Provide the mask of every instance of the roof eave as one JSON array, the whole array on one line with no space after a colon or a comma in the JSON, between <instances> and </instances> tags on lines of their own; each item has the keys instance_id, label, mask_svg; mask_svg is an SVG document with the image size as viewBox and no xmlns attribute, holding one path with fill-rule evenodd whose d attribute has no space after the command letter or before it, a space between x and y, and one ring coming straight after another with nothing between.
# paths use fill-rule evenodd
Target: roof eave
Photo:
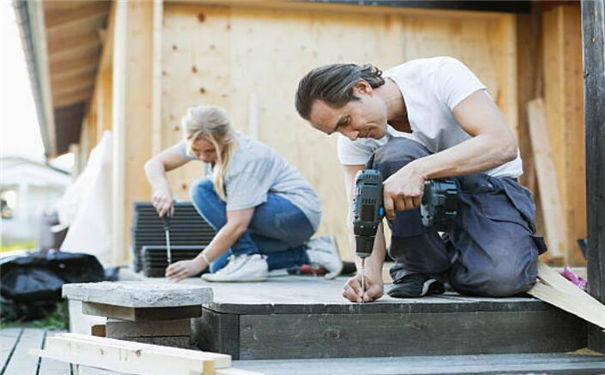
<instances>
[{"instance_id":1,"label":"roof eave","mask_svg":"<svg viewBox=\"0 0 605 375\"><path fill-rule=\"evenodd\" d=\"M14 0L13 2L18 25L21 35L23 48L28 68L33 97L35 102L40 131L45 151L46 158L51 158L56 156L56 147L54 127L54 119L50 91L50 82L47 62L46 39L43 12L42 6L43 2L34 1Z\"/></svg>"}]
</instances>

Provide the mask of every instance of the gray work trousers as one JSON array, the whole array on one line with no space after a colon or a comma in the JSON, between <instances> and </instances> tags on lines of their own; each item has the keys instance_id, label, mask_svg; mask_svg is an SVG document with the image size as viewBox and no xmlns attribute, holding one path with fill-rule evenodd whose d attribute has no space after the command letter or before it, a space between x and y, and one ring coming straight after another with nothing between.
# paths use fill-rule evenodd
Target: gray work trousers
<instances>
[{"instance_id":1,"label":"gray work trousers","mask_svg":"<svg viewBox=\"0 0 605 375\"><path fill-rule=\"evenodd\" d=\"M457 215L449 230L441 236L435 229L423 227L419 209L397 212L395 220L387 220L392 232L390 255L396 262L390 272L395 283L409 273L421 273L438 277L448 282L459 293L469 295L498 297L515 295L531 288L536 281L538 255L546 250L542 238L535 236L535 206L530 192L511 178L498 178L483 174L473 174L455 178L459 187L459 194ZM420 143L404 138L396 138L389 141L375 152L367 166L380 171L385 179L413 160L429 155L429 151Z\"/></svg>"}]
</instances>

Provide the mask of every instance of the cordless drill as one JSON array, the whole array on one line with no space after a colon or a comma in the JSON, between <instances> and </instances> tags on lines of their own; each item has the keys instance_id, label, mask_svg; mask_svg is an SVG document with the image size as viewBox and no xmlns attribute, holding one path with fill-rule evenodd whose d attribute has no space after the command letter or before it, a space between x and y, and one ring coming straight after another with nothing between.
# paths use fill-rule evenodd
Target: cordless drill
<instances>
[{"instance_id":1,"label":"cordless drill","mask_svg":"<svg viewBox=\"0 0 605 375\"><path fill-rule=\"evenodd\" d=\"M364 264L367 257L371 255L375 237L378 227L384 215L383 202L383 180L380 172L372 169L363 169L356 174L353 207L353 224L356 246L356 252L362 261L362 287L365 291ZM450 178L425 181L424 192L421 203L421 212L422 222L425 227L432 227L440 231L445 231L456 216L458 188L456 182Z\"/></svg>"}]
</instances>

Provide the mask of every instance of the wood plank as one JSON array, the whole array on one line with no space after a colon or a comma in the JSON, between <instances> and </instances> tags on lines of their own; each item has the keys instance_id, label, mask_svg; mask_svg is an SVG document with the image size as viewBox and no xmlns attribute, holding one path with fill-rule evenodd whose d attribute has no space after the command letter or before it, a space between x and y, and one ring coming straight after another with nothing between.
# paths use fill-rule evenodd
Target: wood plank
<instances>
[{"instance_id":1,"label":"wood plank","mask_svg":"<svg viewBox=\"0 0 605 375\"><path fill-rule=\"evenodd\" d=\"M53 75L68 72L74 70L79 70L90 69L91 66L97 66L98 59L94 57L89 56L85 56L80 58L68 61L60 64L56 63L52 63L49 65L51 74Z\"/></svg>"},{"instance_id":2,"label":"wood plank","mask_svg":"<svg viewBox=\"0 0 605 375\"><path fill-rule=\"evenodd\" d=\"M131 307L110 305L88 302L82 303L82 314L91 315L119 319L130 321L145 321L168 320L187 319L193 317L197 317L201 315L202 305L171 307L145 308L135 308Z\"/></svg>"},{"instance_id":3,"label":"wood plank","mask_svg":"<svg viewBox=\"0 0 605 375\"><path fill-rule=\"evenodd\" d=\"M47 338L47 347L43 350L32 349L32 355L39 356L86 366L91 366L110 370L135 374L162 373L207 374L214 374L214 360L207 357L181 354L177 355L167 352L142 346L147 344L141 344L129 342L128 346L120 344L82 340L70 337L55 336Z\"/></svg>"},{"instance_id":4,"label":"wood plank","mask_svg":"<svg viewBox=\"0 0 605 375\"><path fill-rule=\"evenodd\" d=\"M0 368L4 369L12 356L15 348L23 332L23 328L7 328L0 330Z\"/></svg>"},{"instance_id":5,"label":"wood plank","mask_svg":"<svg viewBox=\"0 0 605 375\"><path fill-rule=\"evenodd\" d=\"M43 330L31 328L25 328L16 346L9 363L5 370L4 374L35 374L38 367L38 360L32 360L28 352L32 348L38 349L42 347L44 332Z\"/></svg>"},{"instance_id":6,"label":"wood plank","mask_svg":"<svg viewBox=\"0 0 605 375\"><path fill-rule=\"evenodd\" d=\"M129 229L133 213L131 204L135 201L148 200L151 195L151 188L149 184L140 182L146 180L143 165L151 156L152 91L153 33L153 4L149 2L117 2L114 38L113 71L113 156L113 164L112 235L113 261L115 266L128 264L130 237ZM136 111L130 110L137 107Z\"/></svg>"},{"instance_id":7,"label":"wood plank","mask_svg":"<svg viewBox=\"0 0 605 375\"><path fill-rule=\"evenodd\" d=\"M73 104L87 100L91 98L93 93L92 87L88 87L63 95L58 95L57 97L53 97L52 103L54 108L67 106Z\"/></svg>"},{"instance_id":8,"label":"wood plank","mask_svg":"<svg viewBox=\"0 0 605 375\"><path fill-rule=\"evenodd\" d=\"M55 336L60 338L65 339L83 342L91 342L106 345L113 347L121 347L134 350L137 349L143 349L155 352L164 353L185 358L191 358L203 360L209 359L213 360L215 364L215 368L227 368L231 366L231 356L224 354L204 351L183 349L164 346L127 341L109 338L104 338L86 335L69 333L65 333Z\"/></svg>"},{"instance_id":9,"label":"wood plank","mask_svg":"<svg viewBox=\"0 0 605 375\"><path fill-rule=\"evenodd\" d=\"M78 81L72 82L61 83L51 87L53 98L59 99L65 96L69 96L78 92L86 90L92 94L94 89L94 79L90 79L86 80L83 79Z\"/></svg>"},{"instance_id":10,"label":"wood plank","mask_svg":"<svg viewBox=\"0 0 605 375\"><path fill-rule=\"evenodd\" d=\"M74 60L88 56L97 59L99 58L101 49L101 45L97 40L97 42L84 45L77 48L73 48L64 50L49 51L49 62L52 64L59 65L66 62L70 60Z\"/></svg>"},{"instance_id":11,"label":"wood plank","mask_svg":"<svg viewBox=\"0 0 605 375\"><path fill-rule=\"evenodd\" d=\"M51 80L51 89L61 89L67 87L71 87L71 85L77 84L84 81L87 82L91 81L94 82L96 75L95 69L89 69L69 74L57 77L52 75Z\"/></svg>"},{"instance_id":12,"label":"wood plank","mask_svg":"<svg viewBox=\"0 0 605 375\"><path fill-rule=\"evenodd\" d=\"M584 346L586 338L586 324L572 315L558 311L537 312L502 313L498 312L393 314L358 314L353 317L341 314L301 315L282 314L270 315L244 315L240 317L240 340L239 359L329 358L417 355L483 354L562 351L576 350ZM367 343L367 345L350 345L356 342Z\"/></svg>"},{"instance_id":13,"label":"wood plank","mask_svg":"<svg viewBox=\"0 0 605 375\"><path fill-rule=\"evenodd\" d=\"M527 293L533 296L580 317L589 322L597 325L605 329L605 308L588 303L582 298L578 298L577 294L570 294L562 291L555 287L538 282Z\"/></svg>"},{"instance_id":14,"label":"wood plank","mask_svg":"<svg viewBox=\"0 0 605 375\"><path fill-rule=\"evenodd\" d=\"M48 49L52 55L52 51L61 51L75 49L85 46L93 44L101 44L101 42L98 33L94 32L89 33L85 33L65 35L56 35L48 38L47 41L48 45Z\"/></svg>"},{"instance_id":15,"label":"wood plank","mask_svg":"<svg viewBox=\"0 0 605 375\"><path fill-rule=\"evenodd\" d=\"M47 358L41 358L38 374L43 375L64 375L71 374L71 364ZM44 349L46 342L46 338L50 335L58 333L57 331L52 331L44 330L44 339L42 347Z\"/></svg>"},{"instance_id":16,"label":"wood plank","mask_svg":"<svg viewBox=\"0 0 605 375\"><path fill-rule=\"evenodd\" d=\"M545 224L545 238L552 257L564 257L567 253L565 249L567 234L567 228L566 219L561 206L562 202L559 190L559 181L557 178L553 158L553 153L550 144L549 131L549 127L546 121L544 102L542 99L536 99L529 102L527 107L531 140L534 156L534 160L539 183L539 187Z\"/></svg>"},{"instance_id":17,"label":"wood plank","mask_svg":"<svg viewBox=\"0 0 605 375\"><path fill-rule=\"evenodd\" d=\"M584 136L582 114L582 73L581 34L579 1L555 5L543 13L543 37L544 104L549 133L560 196L560 201L567 231L562 238L565 264L574 265L584 265L584 260L576 240L586 236L585 211L585 178L584 155L576 151L584 148Z\"/></svg>"},{"instance_id":18,"label":"wood plank","mask_svg":"<svg viewBox=\"0 0 605 375\"><path fill-rule=\"evenodd\" d=\"M590 202L587 206L588 214L588 281L590 293L601 302L605 302L605 199L603 192L605 181L605 129L603 121L605 117L605 77L603 73L605 69L604 55L605 51L605 2L601 0L582 2L582 20L584 35L584 91L586 142L586 152L587 196ZM589 332L589 347L598 351L605 352L605 335L592 326Z\"/></svg>"},{"instance_id":19,"label":"wood plank","mask_svg":"<svg viewBox=\"0 0 605 375\"><path fill-rule=\"evenodd\" d=\"M107 15L109 4L107 1L89 1L87 4L71 10L64 10L50 11L46 12L45 19L46 27L50 29L74 23L87 23L91 19Z\"/></svg>"},{"instance_id":20,"label":"wood plank","mask_svg":"<svg viewBox=\"0 0 605 375\"><path fill-rule=\"evenodd\" d=\"M532 353L530 354L499 354L448 356L414 356L386 358L343 358L291 360L269 360L237 361L233 364L244 369L258 371L268 375L286 374L293 375L321 375L378 374L401 375L424 375L428 374L467 375L522 374L578 375L601 374L605 365L605 357L601 355L587 355L556 353Z\"/></svg>"}]
</instances>

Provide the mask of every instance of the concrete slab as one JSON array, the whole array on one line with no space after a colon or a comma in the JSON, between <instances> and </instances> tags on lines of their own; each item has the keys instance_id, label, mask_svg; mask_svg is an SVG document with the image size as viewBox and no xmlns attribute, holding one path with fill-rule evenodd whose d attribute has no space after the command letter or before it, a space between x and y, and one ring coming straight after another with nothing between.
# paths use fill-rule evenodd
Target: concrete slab
<instances>
[{"instance_id":1,"label":"concrete slab","mask_svg":"<svg viewBox=\"0 0 605 375\"><path fill-rule=\"evenodd\" d=\"M67 284L63 285L63 297L73 300L126 307L141 308L173 307L199 305L212 302L213 296L212 289L204 286L197 286L184 284L166 283L156 283L145 281L121 281L117 282L110 282Z\"/></svg>"}]
</instances>

